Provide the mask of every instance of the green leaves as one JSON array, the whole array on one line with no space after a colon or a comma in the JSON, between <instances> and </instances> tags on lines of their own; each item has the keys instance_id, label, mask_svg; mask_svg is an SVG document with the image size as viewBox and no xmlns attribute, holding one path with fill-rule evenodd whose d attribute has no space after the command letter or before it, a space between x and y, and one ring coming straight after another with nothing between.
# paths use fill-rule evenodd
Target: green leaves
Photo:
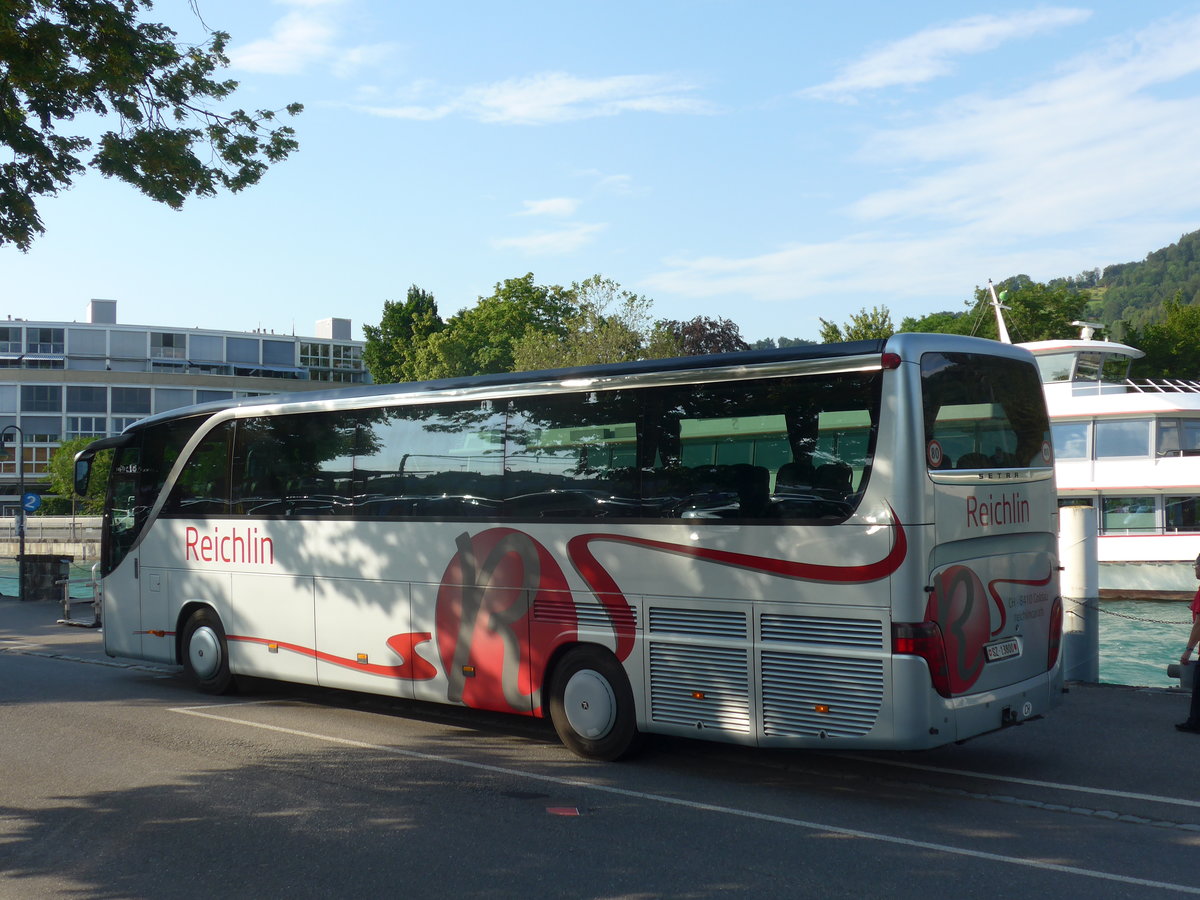
<instances>
[{"instance_id":1,"label":"green leaves","mask_svg":"<svg viewBox=\"0 0 1200 900\"><path fill-rule=\"evenodd\" d=\"M230 35L212 31L205 46L178 45L175 32L163 25L138 20L152 5L150 0L11 0L0 4L0 143L11 151L12 159L0 166L0 245L11 243L25 251L44 229L37 208L37 198L58 194L91 164L103 174L129 183L153 199L178 210L189 196L211 196L221 189L237 191L257 183L271 165L281 161L298 148L294 129L274 123L280 111L294 117L304 107L292 102L279 111L268 110L220 112L212 105L234 93L238 82L213 78L229 61L224 51ZM113 128L97 136L59 133L79 116L88 113L116 120ZM98 149L86 163L82 155L95 145Z\"/></svg>"}]
</instances>

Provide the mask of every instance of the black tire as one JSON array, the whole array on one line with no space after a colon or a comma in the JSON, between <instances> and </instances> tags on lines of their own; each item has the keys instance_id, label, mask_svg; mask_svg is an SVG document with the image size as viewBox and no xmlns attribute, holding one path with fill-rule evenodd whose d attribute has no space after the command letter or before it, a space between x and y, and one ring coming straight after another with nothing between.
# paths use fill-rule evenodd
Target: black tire
<instances>
[{"instance_id":1,"label":"black tire","mask_svg":"<svg viewBox=\"0 0 1200 900\"><path fill-rule=\"evenodd\" d=\"M582 645L569 650L553 671L550 698L550 714L557 733L565 746L579 756L590 760L613 761L630 756L640 748L642 736L637 729L633 694L622 666L611 652L600 647Z\"/></svg>"},{"instance_id":2,"label":"black tire","mask_svg":"<svg viewBox=\"0 0 1200 900\"><path fill-rule=\"evenodd\" d=\"M198 690L211 694L225 694L234 688L234 680L229 667L226 636L218 615L209 608L196 610L188 619L183 630L181 648L182 661L187 677Z\"/></svg>"}]
</instances>

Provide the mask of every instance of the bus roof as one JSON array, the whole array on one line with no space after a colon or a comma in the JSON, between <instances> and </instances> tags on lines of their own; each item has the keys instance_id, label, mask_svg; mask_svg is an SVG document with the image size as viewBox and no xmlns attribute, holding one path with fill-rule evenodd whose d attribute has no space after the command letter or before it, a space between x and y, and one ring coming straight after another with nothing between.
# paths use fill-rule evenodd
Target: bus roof
<instances>
[{"instance_id":1,"label":"bus roof","mask_svg":"<svg viewBox=\"0 0 1200 900\"><path fill-rule=\"evenodd\" d=\"M749 369L783 363L842 359L882 354L889 342L902 352L904 348L919 349L932 339L941 344L961 344L961 348L978 350L982 344L990 345L988 351L1002 355L1013 351L1013 346L976 338L947 335L896 334L892 338L838 343L800 345L792 347L661 359L644 360L535 371L511 372L425 381L361 385L326 390L278 393L238 399L218 400L172 409L146 417L130 425L127 431L135 431L162 422L199 415L210 416L225 410L296 404L318 404L337 401L384 401L391 397L401 398L413 394L447 393L468 395L474 391L512 386L579 382L692 371Z\"/></svg>"}]
</instances>

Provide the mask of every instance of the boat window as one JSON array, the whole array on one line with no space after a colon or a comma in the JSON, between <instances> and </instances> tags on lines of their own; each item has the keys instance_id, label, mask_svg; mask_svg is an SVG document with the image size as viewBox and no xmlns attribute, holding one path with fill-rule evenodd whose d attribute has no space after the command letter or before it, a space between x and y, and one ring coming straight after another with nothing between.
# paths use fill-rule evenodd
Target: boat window
<instances>
[{"instance_id":1,"label":"boat window","mask_svg":"<svg viewBox=\"0 0 1200 900\"><path fill-rule=\"evenodd\" d=\"M1099 381L1104 358L1101 354L1092 352L1080 352L1077 356L1074 381L1088 381L1092 382Z\"/></svg>"},{"instance_id":2,"label":"boat window","mask_svg":"<svg viewBox=\"0 0 1200 900\"><path fill-rule=\"evenodd\" d=\"M1071 380L1072 370L1075 354L1071 353L1039 355L1035 358L1040 374L1041 383L1065 382Z\"/></svg>"},{"instance_id":3,"label":"boat window","mask_svg":"<svg viewBox=\"0 0 1200 900\"><path fill-rule=\"evenodd\" d=\"M1194 496L1165 497L1165 518L1167 531L1176 532L1200 532L1200 497Z\"/></svg>"},{"instance_id":4,"label":"boat window","mask_svg":"<svg viewBox=\"0 0 1200 900\"><path fill-rule=\"evenodd\" d=\"M1097 459L1124 457L1148 457L1150 448L1150 419L1131 419L1127 420L1097 421L1095 431L1095 454Z\"/></svg>"},{"instance_id":5,"label":"boat window","mask_svg":"<svg viewBox=\"0 0 1200 900\"><path fill-rule=\"evenodd\" d=\"M1200 455L1200 420L1190 419L1159 419L1158 424L1156 444L1156 455L1160 457L1183 456L1193 456Z\"/></svg>"},{"instance_id":6,"label":"boat window","mask_svg":"<svg viewBox=\"0 0 1200 900\"><path fill-rule=\"evenodd\" d=\"M1105 355L1101 375L1101 380L1106 383L1124 383L1128 378L1129 371L1133 361L1127 354L1110 353Z\"/></svg>"},{"instance_id":7,"label":"boat window","mask_svg":"<svg viewBox=\"0 0 1200 900\"><path fill-rule=\"evenodd\" d=\"M1052 436L1055 459L1062 460L1085 459L1089 458L1089 448L1088 444L1089 422L1066 422L1052 424Z\"/></svg>"},{"instance_id":8,"label":"boat window","mask_svg":"<svg viewBox=\"0 0 1200 900\"><path fill-rule=\"evenodd\" d=\"M1103 533L1143 533L1156 531L1156 514L1155 510L1156 498L1152 496L1114 497L1103 498L1101 529Z\"/></svg>"}]
</instances>

